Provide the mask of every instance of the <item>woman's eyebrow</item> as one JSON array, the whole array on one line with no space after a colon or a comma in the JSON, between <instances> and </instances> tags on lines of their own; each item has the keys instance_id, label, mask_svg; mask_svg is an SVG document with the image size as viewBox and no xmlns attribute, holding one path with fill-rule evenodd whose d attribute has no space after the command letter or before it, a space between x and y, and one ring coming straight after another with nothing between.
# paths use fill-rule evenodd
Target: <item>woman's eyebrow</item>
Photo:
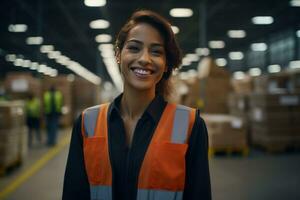
<instances>
[{"instance_id":1,"label":"woman's eyebrow","mask_svg":"<svg viewBox=\"0 0 300 200\"><path fill-rule=\"evenodd\" d=\"M127 43L132 43L130 42L141 44L145 44L141 41L136 39L131 39L126 42ZM164 47L163 44L159 43L151 43L151 46L154 46L157 47L155 46Z\"/></svg>"}]
</instances>

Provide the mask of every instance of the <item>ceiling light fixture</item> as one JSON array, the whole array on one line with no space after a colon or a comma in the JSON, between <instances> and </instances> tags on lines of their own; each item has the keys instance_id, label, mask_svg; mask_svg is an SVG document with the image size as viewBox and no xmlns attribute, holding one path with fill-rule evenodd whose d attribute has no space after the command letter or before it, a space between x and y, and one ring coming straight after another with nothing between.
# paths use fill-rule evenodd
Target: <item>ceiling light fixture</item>
<instances>
[{"instance_id":1,"label":"ceiling light fixture","mask_svg":"<svg viewBox=\"0 0 300 200\"><path fill-rule=\"evenodd\" d=\"M110 24L107 20L99 19L97 20L91 21L89 25L90 25L90 28L95 29L105 29L109 27L110 25Z\"/></svg>"},{"instance_id":2,"label":"ceiling light fixture","mask_svg":"<svg viewBox=\"0 0 300 200\"><path fill-rule=\"evenodd\" d=\"M54 46L52 45L42 45L40 48L41 53L49 53L49 52L54 50Z\"/></svg>"},{"instance_id":3,"label":"ceiling light fixture","mask_svg":"<svg viewBox=\"0 0 300 200\"><path fill-rule=\"evenodd\" d=\"M242 60L244 57L243 53L239 51L235 51L237 52L230 52L229 54L229 58L232 60Z\"/></svg>"},{"instance_id":4,"label":"ceiling light fixture","mask_svg":"<svg viewBox=\"0 0 300 200\"><path fill-rule=\"evenodd\" d=\"M300 7L300 0L291 0L290 2L290 6L295 7Z\"/></svg>"},{"instance_id":5,"label":"ceiling light fixture","mask_svg":"<svg viewBox=\"0 0 300 200\"><path fill-rule=\"evenodd\" d=\"M27 25L25 24L10 24L8 27L8 31L11 32L26 32L27 30Z\"/></svg>"},{"instance_id":6,"label":"ceiling light fixture","mask_svg":"<svg viewBox=\"0 0 300 200\"><path fill-rule=\"evenodd\" d=\"M230 30L227 32L228 36L228 37L233 38L242 38L246 37L246 32L243 30Z\"/></svg>"},{"instance_id":7,"label":"ceiling light fixture","mask_svg":"<svg viewBox=\"0 0 300 200\"><path fill-rule=\"evenodd\" d=\"M169 11L170 16L175 17L179 17L183 18L190 17L193 15L193 10L188 8L174 8Z\"/></svg>"},{"instance_id":8,"label":"ceiling light fixture","mask_svg":"<svg viewBox=\"0 0 300 200\"><path fill-rule=\"evenodd\" d=\"M300 39L300 30L297 30L296 33L297 37L299 37Z\"/></svg>"},{"instance_id":9,"label":"ceiling light fixture","mask_svg":"<svg viewBox=\"0 0 300 200\"><path fill-rule=\"evenodd\" d=\"M245 78L245 73L241 71L237 71L233 73L234 80L235 79L240 80Z\"/></svg>"},{"instance_id":10,"label":"ceiling light fixture","mask_svg":"<svg viewBox=\"0 0 300 200\"><path fill-rule=\"evenodd\" d=\"M96 42L101 43L111 42L112 38L110 35L106 34L99 34L101 35L97 35L95 38Z\"/></svg>"},{"instance_id":11,"label":"ceiling light fixture","mask_svg":"<svg viewBox=\"0 0 300 200\"><path fill-rule=\"evenodd\" d=\"M225 42L220 40L217 40L213 41L209 41L209 47L213 49L221 49L225 47Z\"/></svg>"},{"instance_id":12,"label":"ceiling light fixture","mask_svg":"<svg viewBox=\"0 0 300 200\"><path fill-rule=\"evenodd\" d=\"M249 70L249 74L252 76L260 76L261 74L262 73L260 68L250 68Z\"/></svg>"},{"instance_id":13,"label":"ceiling light fixture","mask_svg":"<svg viewBox=\"0 0 300 200\"><path fill-rule=\"evenodd\" d=\"M224 58L217 58L215 61L218 66L223 67L227 65L227 60Z\"/></svg>"},{"instance_id":14,"label":"ceiling light fixture","mask_svg":"<svg viewBox=\"0 0 300 200\"><path fill-rule=\"evenodd\" d=\"M293 60L295 61L290 61L289 64L289 68L295 69L299 69L300 67L300 60Z\"/></svg>"},{"instance_id":15,"label":"ceiling light fixture","mask_svg":"<svg viewBox=\"0 0 300 200\"><path fill-rule=\"evenodd\" d=\"M101 7L106 5L106 0L84 0L84 4L89 7Z\"/></svg>"},{"instance_id":16,"label":"ceiling light fixture","mask_svg":"<svg viewBox=\"0 0 300 200\"><path fill-rule=\"evenodd\" d=\"M265 25L272 24L274 21L273 17L269 16L257 16L252 18L252 23L254 24L261 25Z\"/></svg>"},{"instance_id":17,"label":"ceiling light fixture","mask_svg":"<svg viewBox=\"0 0 300 200\"><path fill-rule=\"evenodd\" d=\"M199 56L208 56L210 52L211 51L207 48L196 48L195 51Z\"/></svg>"},{"instance_id":18,"label":"ceiling light fixture","mask_svg":"<svg viewBox=\"0 0 300 200\"><path fill-rule=\"evenodd\" d=\"M43 43L43 37L37 36L35 37L29 37L26 39L26 43L29 45L39 45Z\"/></svg>"},{"instance_id":19,"label":"ceiling light fixture","mask_svg":"<svg viewBox=\"0 0 300 200\"><path fill-rule=\"evenodd\" d=\"M275 65L269 65L268 68L268 72L271 73L276 73L281 71L281 66L277 64L273 64Z\"/></svg>"},{"instance_id":20,"label":"ceiling light fixture","mask_svg":"<svg viewBox=\"0 0 300 200\"><path fill-rule=\"evenodd\" d=\"M251 44L251 50L254 51L266 51L267 49L267 44L265 43L255 43Z\"/></svg>"}]
</instances>

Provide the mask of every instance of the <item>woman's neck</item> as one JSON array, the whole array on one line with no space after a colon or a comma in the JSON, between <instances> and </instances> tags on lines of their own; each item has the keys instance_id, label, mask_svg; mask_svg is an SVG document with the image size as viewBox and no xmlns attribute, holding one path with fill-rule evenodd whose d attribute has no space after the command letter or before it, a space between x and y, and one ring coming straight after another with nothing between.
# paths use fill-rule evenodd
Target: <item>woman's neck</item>
<instances>
[{"instance_id":1,"label":"woman's neck","mask_svg":"<svg viewBox=\"0 0 300 200\"><path fill-rule=\"evenodd\" d=\"M155 91L139 91L127 88L124 91L121 101L121 113L122 117L128 118L131 119L139 119L144 112L147 107L154 98L155 96Z\"/></svg>"}]
</instances>

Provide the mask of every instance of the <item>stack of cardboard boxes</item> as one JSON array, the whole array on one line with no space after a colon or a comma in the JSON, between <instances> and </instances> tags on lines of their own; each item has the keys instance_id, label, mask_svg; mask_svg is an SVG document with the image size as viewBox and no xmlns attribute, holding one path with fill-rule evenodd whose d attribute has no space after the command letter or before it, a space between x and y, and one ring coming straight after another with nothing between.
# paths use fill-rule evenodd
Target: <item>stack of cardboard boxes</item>
<instances>
[{"instance_id":1,"label":"stack of cardboard boxes","mask_svg":"<svg viewBox=\"0 0 300 200\"><path fill-rule=\"evenodd\" d=\"M203 114L202 116L206 123L206 124L208 131L209 143L209 147L217 150L220 149L225 149L229 148L233 150L242 150L247 148L247 146L246 127L241 118L228 115L216 114Z\"/></svg>"},{"instance_id":2,"label":"stack of cardboard boxes","mask_svg":"<svg viewBox=\"0 0 300 200\"><path fill-rule=\"evenodd\" d=\"M5 89L8 95L11 99L25 99L27 98L29 94L33 94L34 96L41 97L41 84L40 80L32 76L31 73L17 72L10 72L12 73L8 73L5 79Z\"/></svg>"},{"instance_id":3,"label":"stack of cardboard boxes","mask_svg":"<svg viewBox=\"0 0 300 200\"><path fill-rule=\"evenodd\" d=\"M73 117L74 119L78 117L84 109L96 105L100 103L100 90L101 92L100 86L98 86L80 77L76 77L73 84L72 94L73 98Z\"/></svg>"},{"instance_id":4,"label":"stack of cardboard boxes","mask_svg":"<svg viewBox=\"0 0 300 200\"><path fill-rule=\"evenodd\" d=\"M210 150L217 151L223 151L232 150L241 152L245 149L247 149L247 143L246 126L241 116L232 116L228 114L228 105L227 103L228 95L232 90L230 83L230 74L224 69L216 65L213 59L207 58L199 62L198 77L195 82L191 86L188 94L184 103L189 106L199 108L201 112L201 115L204 119L206 123L208 131L209 143ZM244 105L240 105L244 110L245 103Z\"/></svg>"},{"instance_id":5,"label":"stack of cardboard boxes","mask_svg":"<svg viewBox=\"0 0 300 200\"><path fill-rule=\"evenodd\" d=\"M254 93L250 96L251 118L252 135L251 136L253 144L261 146L270 151L280 150L300 144L300 127L299 123L300 119L300 94L297 90L297 84L294 83L295 79L292 78L295 74L283 73L279 73L274 75L266 75L258 77L254 80Z\"/></svg>"},{"instance_id":6,"label":"stack of cardboard boxes","mask_svg":"<svg viewBox=\"0 0 300 200\"><path fill-rule=\"evenodd\" d=\"M22 162L27 154L28 146L28 139L27 130L25 122L25 110L23 101L0 101L0 160L0 171L15 164Z\"/></svg>"},{"instance_id":7,"label":"stack of cardboard boxes","mask_svg":"<svg viewBox=\"0 0 300 200\"><path fill-rule=\"evenodd\" d=\"M230 74L226 70L216 66L215 62L211 58L206 58L199 64L198 77L191 86L184 103L186 105L199 108L202 112L209 113L228 113L227 100L227 94L231 91L230 80Z\"/></svg>"}]
</instances>

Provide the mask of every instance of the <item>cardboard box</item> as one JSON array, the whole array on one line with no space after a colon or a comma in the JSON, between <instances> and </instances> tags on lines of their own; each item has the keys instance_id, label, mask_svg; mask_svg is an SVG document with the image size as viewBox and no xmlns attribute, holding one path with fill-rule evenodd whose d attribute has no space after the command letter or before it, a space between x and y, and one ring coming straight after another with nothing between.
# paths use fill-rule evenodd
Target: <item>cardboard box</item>
<instances>
[{"instance_id":1,"label":"cardboard box","mask_svg":"<svg viewBox=\"0 0 300 200\"><path fill-rule=\"evenodd\" d=\"M6 75L5 82L5 88L7 93L11 99L25 99L27 98L29 94L33 94L34 96L41 97L41 83L39 79L35 78L30 74L32 73L16 72L11 72Z\"/></svg>"},{"instance_id":2,"label":"cardboard box","mask_svg":"<svg viewBox=\"0 0 300 200\"><path fill-rule=\"evenodd\" d=\"M294 93L274 94L266 94L258 93L254 93L250 95L250 106L253 107L257 106L264 107L296 107L300 106L300 94L298 93Z\"/></svg>"},{"instance_id":3,"label":"cardboard box","mask_svg":"<svg viewBox=\"0 0 300 200\"><path fill-rule=\"evenodd\" d=\"M228 115L216 114L203 114L202 116L206 123L206 124L208 131L209 142L209 146L215 148L221 148L232 147L230 148L239 147L243 147L247 146L247 134L246 127L242 119Z\"/></svg>"},{"instance_id":4,"label":"cardboard box","mask_svg":"<svg viewBox=\"0 0 300 200\"><path fill-rule=\"evenodd\" d=\"M7 129L16 127L20 127L24 126L26 122L25 111L25 105L24 101L0 101L0 129Z\"/></svg>"},{"instance_id":5,"label":"cardboard box","mask_svg":"<svg viewBox=\"0 0 300 200\"><path fill-rule=\"evenodd\" d=\"M291 92L291 81L290 74L285 72L283 72L279 73L271 74L259 76L254 78L254 92L259 93L265 93L274 94Z\"/></svg>"},{"instance_id":6,"label":"cardboard box","mask_svg":"<svg viewBox=\"0 0 300 200\"><path fill-rule=\"evenodd\" d=\"M233 91L238 94L242 94L246 95L252 93L253 91L253 78L251 76L247 75L246 74L245 78L241 79L237 79L239 80L232 78L231 80L231 84L233 88Z\"/></svg>"}]
</instances>

